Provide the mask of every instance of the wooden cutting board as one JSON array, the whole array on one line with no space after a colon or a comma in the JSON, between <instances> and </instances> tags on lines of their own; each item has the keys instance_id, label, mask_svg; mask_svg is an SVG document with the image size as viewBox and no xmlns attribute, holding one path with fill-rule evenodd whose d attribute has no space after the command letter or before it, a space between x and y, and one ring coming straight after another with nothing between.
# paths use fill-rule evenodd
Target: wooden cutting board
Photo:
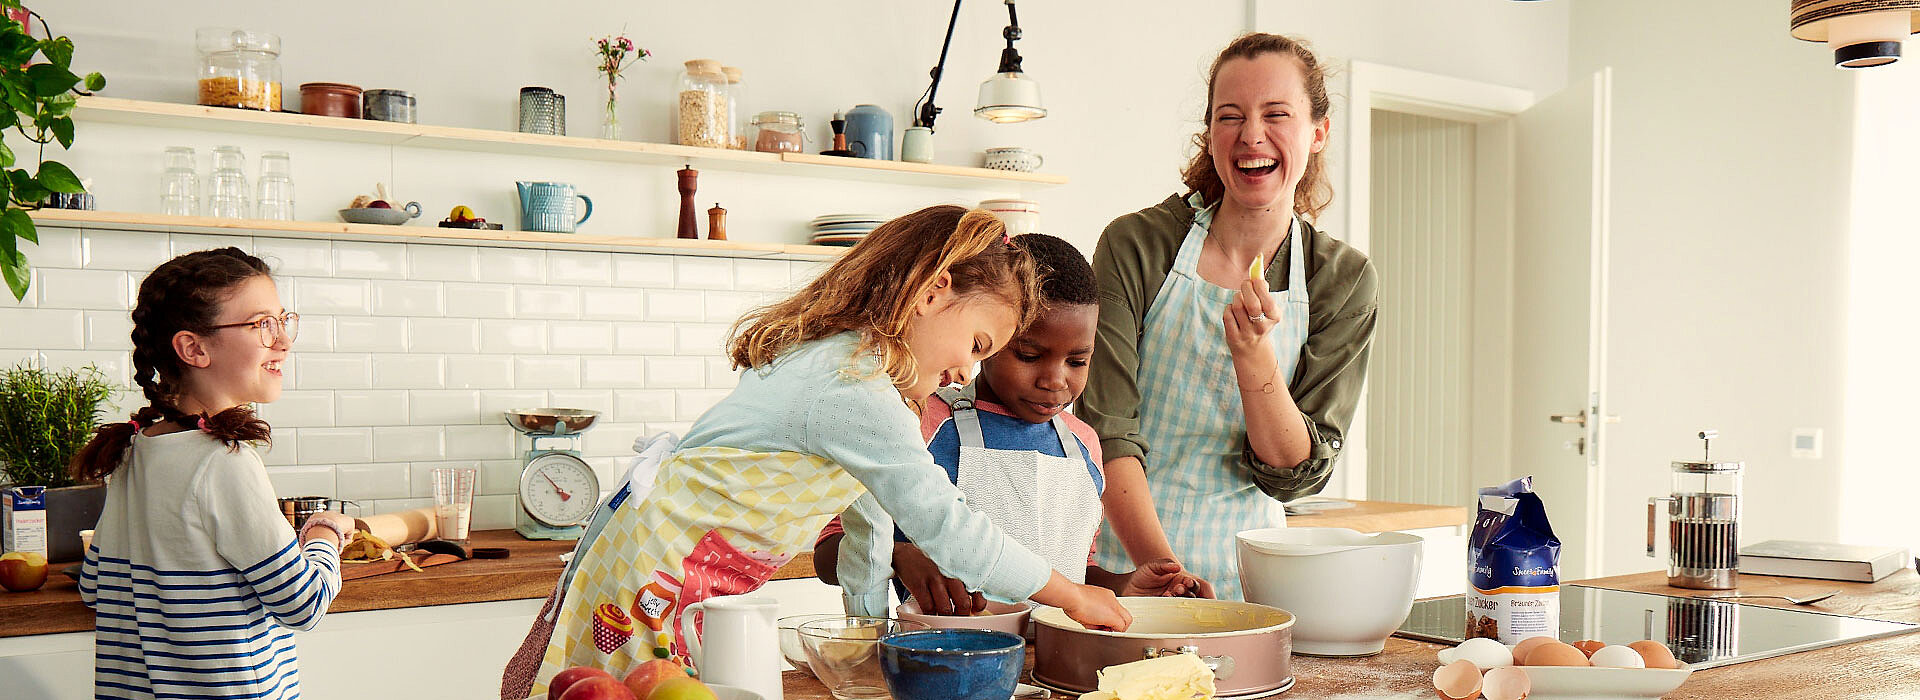
<instances>
[{"instance_id":1,"label":"wooden cutting board","mask_svg":"<svg viewBox=\"0 0 1920 700\"><path fill-rule=\"evenodd\" d=\"M411 571L397 554L393 560L362 563L342 563L341 580L353 580L402 571ZM432 554L423 556L417 553L413 558L416 565L423 568L460 561L460 557L449 554Z\"/></svg>"}]
</instances>

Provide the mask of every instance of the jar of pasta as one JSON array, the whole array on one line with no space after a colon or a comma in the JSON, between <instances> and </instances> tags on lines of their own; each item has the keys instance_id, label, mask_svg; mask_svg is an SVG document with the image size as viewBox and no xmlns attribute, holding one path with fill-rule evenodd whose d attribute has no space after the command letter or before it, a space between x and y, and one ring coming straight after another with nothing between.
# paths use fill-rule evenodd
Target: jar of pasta
<instances>
[{"instance_id":1,"label":"jar of pasta","mask_svg":"<svg viewBox=\"0 0 1920 700\"><path fill-rule=\"evenodd\" d=\"M202 57L198 83L199 104L206 105L280 112L282 105L282 74L278 59L282 42L277 35L230 28L202 28L196 32L196 45Z\"/></svg>"},{"instance_id":2,"label":"jar of pasta","mask_svg":"<svg viewBox=\"0 0 1920 700\"><path fill-rule=\"evenodd\" d=\"M729 121L730 98L727 79L718 61L701 59L687 61L678 81L678 91L676 101L676 141L683 145L716 148L729 148L732 143Z\"/></svg>"}]
</instances>

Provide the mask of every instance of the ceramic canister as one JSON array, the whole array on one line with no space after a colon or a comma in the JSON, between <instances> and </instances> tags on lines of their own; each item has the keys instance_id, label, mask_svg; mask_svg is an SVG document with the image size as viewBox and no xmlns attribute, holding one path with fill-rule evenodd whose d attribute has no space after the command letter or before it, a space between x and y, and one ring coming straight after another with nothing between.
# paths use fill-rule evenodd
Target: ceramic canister
<instances>
[{"instance_id":1,"label":"ceramic canister","mask_svg":"<svg viewBox=\"0 0 1920 700\"><path fill-rule=\"evenodd\" d=\"M846 113L846 135L849 149L858 157L886 160L894 160L893 131L893 118L887 111L877 105L863 104Z\"/></svg>"}]
</instances>

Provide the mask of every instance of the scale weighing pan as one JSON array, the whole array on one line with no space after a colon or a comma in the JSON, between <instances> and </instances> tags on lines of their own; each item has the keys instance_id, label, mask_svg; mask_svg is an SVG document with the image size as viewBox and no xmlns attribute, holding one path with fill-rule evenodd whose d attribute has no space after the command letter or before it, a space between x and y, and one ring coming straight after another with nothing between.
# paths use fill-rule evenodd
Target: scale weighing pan
<instances>
[{"instance_id":1,"label":"scale weighing pan","mask_svg":"<svg viewBox=\"0 0 1920 700\"><path fill-rule=\"evenodd\" d=\"M529 408L504 411L506 422L516 430L524 434L536 436L561 436L583 432L595 423L600 412L594 410L562 408Z\"/></svg>"}]
</instances>

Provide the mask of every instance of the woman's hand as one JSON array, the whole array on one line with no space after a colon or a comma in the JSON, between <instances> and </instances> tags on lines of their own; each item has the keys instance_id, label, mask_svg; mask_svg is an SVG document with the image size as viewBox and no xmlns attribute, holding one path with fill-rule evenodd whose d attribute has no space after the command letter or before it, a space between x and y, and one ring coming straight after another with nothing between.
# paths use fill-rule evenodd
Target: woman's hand
<instances>
[{"instance_id":1,"label":"woman's hand","mask_svg":"<svg viewBox=\"0 0 1920 700\"><path fill-rule=\"evenodd\" d=\"M1118 592L1118 596L1183 597L1213 598L1212 586L1203 579L1187 574L1176 560L1169 558L1161 558L1141 565L1128 575Z\"/></svg>"},{"instance_id":2,"label":"woman's hand","mask_svg":"<svg viewBox=\"0 0 1920 700\"><path fill-rule=\"evenodd\" d=\"M895 543L893 559L896 573L913 599L917 601L923 613L931 615L955 615L966 616L985 609L986 601L982 594L969 592L963 582L946 576L918 547L910 543Z\"/></svg>"},{"instance_id":3,"label":"woman's hand","mask_svg":"<svg viewBox=\"0 0 1920 700\"><path fill-rule=\"evenodd\" d=\"M316 539L322 539L333 541L337 549L343 548L350 543L352 535L355 531L355 520L341 513L329 511L323 511L309 516L306 527L302 527L303 543ZM324 527L314 527L315 520L325 524L333 525L335 529ZM344 538L338 533L348 533Z\"/></svg>"},{"instance_id":4,"label":"woman's hand","mask_svg":"<svg viewBox=\"0 0 1920 700\"><path fill-rule=\"evenodd\" d=\"M1275 364L1274 355L1268 336L1277 324L1280 311L1278 305L1267 290L1265 280L1257 283L1250 279L1245 279L1224 312L1223 323L1226 341L1233 359L1237 365L1249 362L1261 363L1265 366Z\"/></svg>"},{"instance_id":5,"label":"woman's hand","mask_svg":"<svg viewBox=\"0 0 1920 700\"><path fill-rule=\"evenodd\" d=\"M1125 631L1133 621L1130 612L1120 604L1114 592L1102 587L1074 583L1071 604L1060 606L1066 615L1089 629L1113 631Z\"/></svg>"}]
</instances>

